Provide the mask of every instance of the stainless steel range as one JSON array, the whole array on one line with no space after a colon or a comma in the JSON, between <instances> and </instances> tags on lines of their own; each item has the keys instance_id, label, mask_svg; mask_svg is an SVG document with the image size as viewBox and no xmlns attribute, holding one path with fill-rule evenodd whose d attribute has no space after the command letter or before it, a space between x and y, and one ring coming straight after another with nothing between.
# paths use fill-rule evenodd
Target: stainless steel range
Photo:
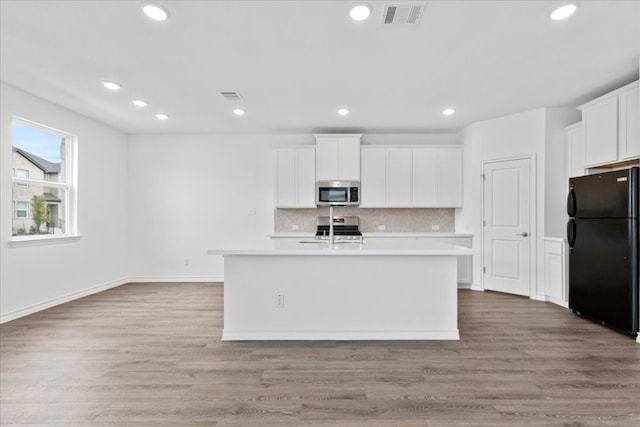
<instances>
[{"instance_id":1,"label":"stainless steel range","mask_svg":"<svg viewBox=\"0 0 640 427\"><path fill-rule=\"evenodd\" d=\"M362 242L362 234L359 230L359 218L356 216L334 216L333 223L334 241ZM321 240L329 240L330 228L329 216L319 216L317 220L317 226L316 239Z\"/></svg>"}]
</instances>

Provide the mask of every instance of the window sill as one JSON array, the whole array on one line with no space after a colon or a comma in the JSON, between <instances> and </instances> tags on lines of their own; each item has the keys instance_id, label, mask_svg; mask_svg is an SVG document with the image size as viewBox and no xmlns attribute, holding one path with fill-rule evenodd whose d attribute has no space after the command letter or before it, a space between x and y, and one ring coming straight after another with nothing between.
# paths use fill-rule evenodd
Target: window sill
<instances>
[{"instance_id":1,"label":"window sill","mask_svg":"<svg viewBox=\"0 0 640 427\"><path fill-rule=\"evenodd\" d=\"M79 235L65 235L61 236L49 235L33 237L14 237L7 242L10 247L20 247L31 246L46 245L68 243L74 242L79 240L81 236Z\"/></svg>"}]
</instances>

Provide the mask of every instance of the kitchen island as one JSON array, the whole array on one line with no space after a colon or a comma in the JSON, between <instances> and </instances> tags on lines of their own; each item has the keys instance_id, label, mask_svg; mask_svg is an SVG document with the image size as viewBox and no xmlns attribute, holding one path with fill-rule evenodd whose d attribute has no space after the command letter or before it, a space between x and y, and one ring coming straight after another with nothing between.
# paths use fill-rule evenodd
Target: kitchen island
<instances>
[{"instance_id":1,"label":"kitchen island","mask_svg":"<svg viewBox=\"0 0 640 427\"><path fill-rule=\"evenodd\" d=\"M457 322L457 256L472 254L471 249L443 243L427 242L391 242L341 243L332 245L312 240L295 241L275 241L261 248L211 249L206 253L224 255L224 319L223 340L459 340Z\"/></svg>"}]
</instances>

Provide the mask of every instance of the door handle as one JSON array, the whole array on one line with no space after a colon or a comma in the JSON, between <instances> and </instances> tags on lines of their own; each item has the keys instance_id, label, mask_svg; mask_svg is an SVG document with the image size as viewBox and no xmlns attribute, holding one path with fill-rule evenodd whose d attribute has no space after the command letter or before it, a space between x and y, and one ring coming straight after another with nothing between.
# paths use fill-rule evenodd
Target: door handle
<instances>
[{"instance_id":1,"label":"door handle","mask_svg":"<svg viewBox=\"0 0 640 427\"><path fill-rule=\"evenodd\" d=\"M520 234L515 234L518 236L527 237L529 234L526 232L524 232Z\"/></svg>"}]
</instances>

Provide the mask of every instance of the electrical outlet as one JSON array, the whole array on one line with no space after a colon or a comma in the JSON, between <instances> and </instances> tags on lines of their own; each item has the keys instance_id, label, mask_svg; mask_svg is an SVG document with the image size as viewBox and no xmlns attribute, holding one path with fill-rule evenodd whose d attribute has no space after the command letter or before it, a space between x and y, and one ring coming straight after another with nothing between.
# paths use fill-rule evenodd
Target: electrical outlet
<instances>
[{"instance_id":1,"label":"electrical outlet","mask_svg":"<svg viewBox=\"0 0 640 427\"><path fill-rule=\"evenodd\" d=\"M256 215L256 209L254 208L250 208L248 211L248 215Z\"/></svg>"},{"instance_id":2,"label":"electrical outlet","mask_svg":"<svg viewBox=\"0 0 640 427\"><path fill-rule=\"evenodd\" d=\"M297 231L299 230L299 226L297 225L292 225L292 231Z\"/></svg>"},{"instance_id":3,"label":"electrical outlet","mask_svg":"<svg viewBox=\"0 0 640 427\"><path fill-rule=\"evenodd\" d=\"M184 266L189 266L190 264L190 260L189 258L185 258L184 261Z\"/></svg>"},{"instance_id":4,"label":"electrical outlet","mask_svg":"<svg viewBox=\"0 0 640 427\"><path fill-rule=\"evenodd\" d=\"M280 293L276 295L276 308L284 308L284 294L282 293Z\"/></svg>"},{"instance_id":5,"label":"electrical outlet","mask_svg":"<svg viewBox=\"0 0 640 427\"><path fill-rule=\"evenodd\" d=\"M438 231L440 228L440 226L438 225L432 225L431 228L432 231Z\"/></svg>"},{"instance_id":6,"label":"electrical outlet","mask_svg":"<svg viewBox=\"0 0 640 427\"><path fill-rule=\"evenodd\" d=\"M377 227L379 231L384 231L386 230L386 226L384 225L378 225L378 227Z\"/></svg>"}]
</instances>

